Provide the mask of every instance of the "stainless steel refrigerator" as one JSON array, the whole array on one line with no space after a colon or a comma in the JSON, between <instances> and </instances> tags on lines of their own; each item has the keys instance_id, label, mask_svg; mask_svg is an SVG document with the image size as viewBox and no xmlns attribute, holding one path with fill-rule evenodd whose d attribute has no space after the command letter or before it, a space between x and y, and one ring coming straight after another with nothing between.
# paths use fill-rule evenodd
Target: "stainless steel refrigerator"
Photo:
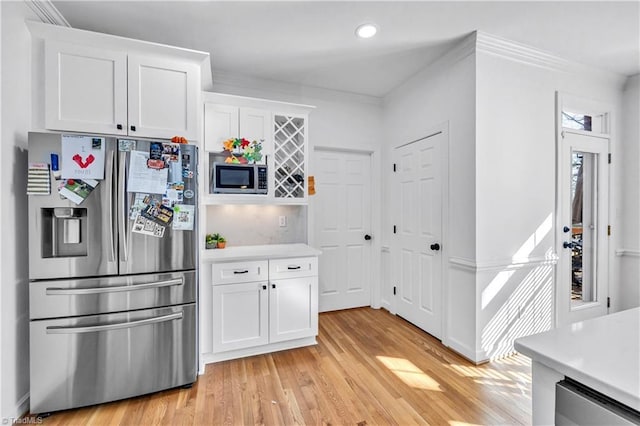
<instances>
[{"instance_id":1,"label":"stainless steel refrigerator","mask_svg":"<svg viewBox=\"0 0 640 426\"><path fill-rule=\"evenodd\" d=\"M29 136L29 166L48 170L49 194L46 194L47 176L33 179L34 195L29 195L30 359L30 401L32 413L42 413L106 402L193 383L197 373L196 323L197 199L197 148L192 145L176 145L163 141L131 140L112 137L31 132ZM75 138L92 143L100 152L97 179L63 179L70 166L90 168L88 157L76 156L68 158L69 149L74 149ZM157 180L144 167L154 167L162 179ZM151 210L168 213L158 220Z\"/></svg>"}]
</instances>

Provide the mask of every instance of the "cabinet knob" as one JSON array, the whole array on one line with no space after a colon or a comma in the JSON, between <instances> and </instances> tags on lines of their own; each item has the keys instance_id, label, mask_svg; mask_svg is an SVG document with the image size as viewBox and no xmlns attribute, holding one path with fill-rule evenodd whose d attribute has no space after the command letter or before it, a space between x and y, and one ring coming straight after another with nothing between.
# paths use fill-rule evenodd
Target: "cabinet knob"
<instances>
[{"instance_id":1,"label":"cabinet knob","mask_svg":"<svg viewBox=\"0 0 640 426\"><path fill-rule=\"evenodd\" d=\"M267 286L266 285L262 285L262 289L265 290L267 289Z\"/></svg>"},{"instance_id":2,"label":"cabinet knob","mask_svg":"<svg viewBox=\"0 0 640 426\"><path fill-rule=\"evenodd\" d=\"M118 130L122 130L123 128L122 124L117 124L117 128Z\"/></svg>"},{"instance_id":3,"label":"cabinet knob","mask_svg":"<svg viewBox=\"0 0 640 426\"><path fill-rule=\"evenodd\" d=\"M275 289L276 288L276 284L272 284L272 289Z\"/></svg>"},{"instance_id":4,"label":"cabinet knob","mask_svg":"<svg viewBox=\"0 0 640 426\"><path fill-rule=\"evenodd\" d=\"M440 250L440 246L439 243L433 243L435 244L431 244L430 247L431 250L436 251Z\"/></svg>"},{"instance_id":5,"label":"cabinet knob","mask_svg":"<svg viewBox=\"0 0 640 426\"><path fill-rule=\"evenodd\" d=\"M132 131L136 131L136 126L132 125L131 127L130 125L130 130Z\"/></svg>"}]
</instances>

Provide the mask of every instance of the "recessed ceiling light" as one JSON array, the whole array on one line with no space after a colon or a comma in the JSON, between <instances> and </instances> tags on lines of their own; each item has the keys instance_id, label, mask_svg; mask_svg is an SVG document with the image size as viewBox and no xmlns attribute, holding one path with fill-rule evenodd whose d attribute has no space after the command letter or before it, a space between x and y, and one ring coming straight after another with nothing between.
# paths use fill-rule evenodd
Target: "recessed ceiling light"
<instances>
[{"instance_id":1,"label":"recessed ceiling light","mask_svg":"<svg viewBox=\"0 0 640 426\"><path fill-rule=\"evenodd\" d=\"M355 32L358 37L361 38L369 38L373 37L376 33L377 31L377 27L373 24L369 23L365 23L357 27Z\"/></svg>"}]
</instances>

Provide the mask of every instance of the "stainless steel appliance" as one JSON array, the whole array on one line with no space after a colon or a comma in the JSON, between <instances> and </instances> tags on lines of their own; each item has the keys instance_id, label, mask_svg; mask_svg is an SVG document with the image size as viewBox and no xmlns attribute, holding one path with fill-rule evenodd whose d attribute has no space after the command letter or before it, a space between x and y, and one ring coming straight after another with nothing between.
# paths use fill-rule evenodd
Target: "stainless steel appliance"
<instances>
[{"instance_id":1,"label":"stainless steel appliance","mask_svg":"<svg viewBox=\"0 0 640 426\"><path fill-rule=\"evenodd\" d=\"M194 145L180 145L176 164L167 171L167 182L172 184L172 202L190 215L190 226L175 226L175 222L165 226L161 237L135 231L141 204L167 203L167 194L128 192L132 154L150 153L152 141L132 141L100 136L104 149L104 179L78 204L60 196L57 189L61 182L51 172L51 195L29 195L30 335L30 396L31 412L42 413L106 402L193 383L197 373L196 323L197 195L197 151ZM29 133L29 163L48 163L52 153L61 153L62 134Z\"/></svg>"},{"instance_id":2,"label":"stainless steel appliance","mask_svg":"<svg viewBox=\"0 0 640 426\"><path fill-rule=\"evenodd\" d=\"M267 165L245 164L232 164L217 162L213 164L211 175L211 184L210 193L216 193L239 194L267 194L268 190L267 181Z\"/></svg>"},{"instance_id":3,"label":"stainless steel appliance","mask_svg":"<svg viewBox=\"0 0 640 426\"><path fill-rule=\"evenodd\" d=\"M640 425L640 412L639 412L571 379L567 378L556 384L555 409L555 425Z\"/></svg>"}]
</instances>

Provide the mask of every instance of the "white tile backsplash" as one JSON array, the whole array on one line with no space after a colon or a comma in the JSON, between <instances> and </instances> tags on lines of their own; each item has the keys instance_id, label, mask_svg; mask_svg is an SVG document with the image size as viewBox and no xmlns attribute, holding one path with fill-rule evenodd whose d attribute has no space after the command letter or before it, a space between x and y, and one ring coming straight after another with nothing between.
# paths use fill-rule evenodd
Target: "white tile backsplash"
<instances>
[{"instance_id":1,"label":"white tile backsplash","mask_svg":"<svg viewBox=\"0 0 640 426\"><path fill-rule=\"evenodd\" d=\"M307 243L307 206L273 205L221 205L219 206L207 206L207 226L206 233L220 233L227 241L227 246L259 245L268 244ZM280 216L286 216L286 227L280 227L279 223Z\"/></svg>"}]
</instances>

